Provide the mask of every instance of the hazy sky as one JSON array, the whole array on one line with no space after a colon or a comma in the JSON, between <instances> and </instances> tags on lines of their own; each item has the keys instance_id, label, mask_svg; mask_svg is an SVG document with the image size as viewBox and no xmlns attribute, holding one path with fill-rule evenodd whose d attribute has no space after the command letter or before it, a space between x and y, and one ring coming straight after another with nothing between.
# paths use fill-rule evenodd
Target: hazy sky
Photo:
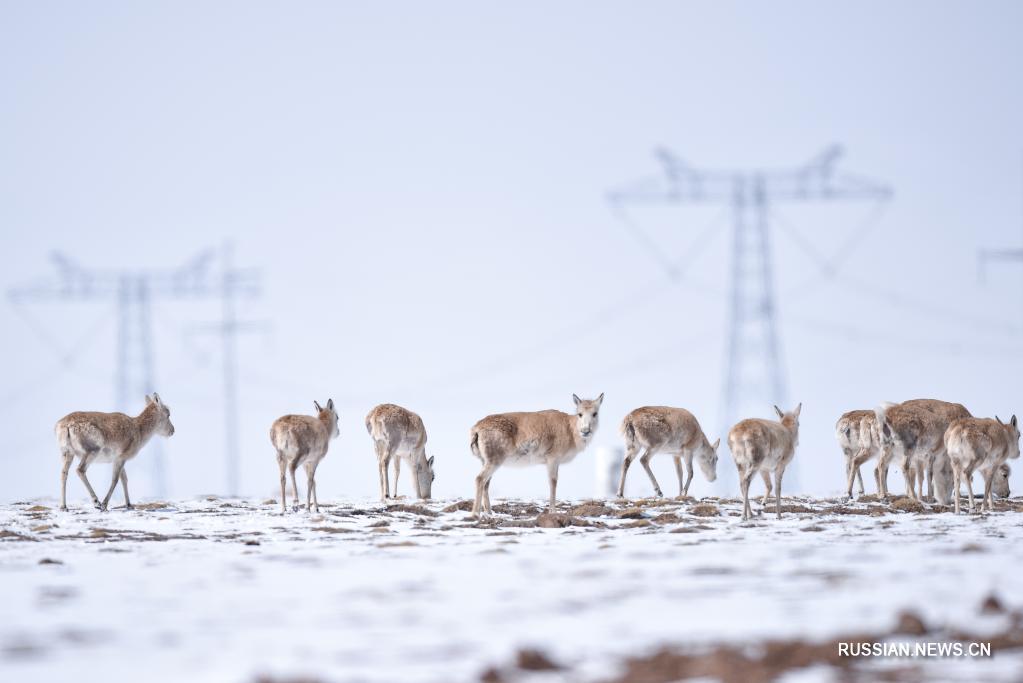
<instances>
[{"instance_id":1,"label":"hazy sky","mask_svg":"<svg viewBox=\"0 0 1023 683\"><path fill-rule=\"evenodd\" d=\"M1021 411L1023 266L999 265L978 283L978 248L1023 245L1023 5L1016 2L690 2L0 3L0 244L6 257L0 285L4 291L55 274L48 255L58 249L86 266L109 269L177 267L203 249L234 240L237 263L261 268L265 295L241 306L241 315L273 326L240 339L242 482L245 493L272 496L278 475L267 433L272 419L333 397L341 412L341 434L319 471L321 499L376 495L379 482L363 416L378 402L399 402L423 415L437 462L436 496L469 496L478 464L467 448L469 427L490 412L572 407L571 394L607 396L594 446L618 446L617 425L628 410L651 403L685 406L719 437L729 265L730 217L714 208L630 211L629 216L670 261L706 242L685 278L675 283L605 202L604 193L658 172L652 149L663 144L696 165L713 168L792 167L836 142L845 146L844 168L890 183L896 195L882 213L870 204L778 205L771 214L780 331L791 400L804 402L801 441L795 461L802 490L833 494L845 485L832 425L844 410L923 396L961 401L978 416ZM114 410L115 302L14 305L0 304L0 420L8 437L0 499L57 494L59 468L52 424L72 409ZM157 388L172 410L178 434L164 444L172 496L224 490L219 343L196 330L219 316L218 304L162 301L154 307ZM545 496L545 473L538 468L497 473L493 494ZM594 448L561 471L562 494L579 498L594 492ZM128 467L135 497L151 495L147 451ZM830 256L849 246L837 276L825 277L812 253ZM676 489L670 457L654 465L665 491ZM651 488L639 468L632 470L629 491L645 495ZM108 483L109 468L96 466L91 477L98 489ZM84 488L72 476L70 500L85 502ZM697 473L696 494L712 490ZM719 467L734 467L724 446Z\"/></svg>"}]
</instances>

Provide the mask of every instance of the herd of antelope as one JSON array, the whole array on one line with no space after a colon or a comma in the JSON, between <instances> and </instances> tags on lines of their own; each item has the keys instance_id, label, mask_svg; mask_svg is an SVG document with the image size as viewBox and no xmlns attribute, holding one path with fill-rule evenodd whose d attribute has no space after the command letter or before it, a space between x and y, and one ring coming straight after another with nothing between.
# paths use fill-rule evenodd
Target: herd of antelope
<instances>
[{"instance_id":1,"label":"herd of antelope","mask_svg":"<svg viewBox=\"0 0 1023 683\"><path fill-rule=\"evenodd\" d=\"M851 499L856 480L862 496L864 490L860 466L876 457L875 478L879 496L888 497L887 473L893 463L904 473L907 497L922 502L926 480L928 496L945 506L952 501L959 514L961 484L967 485L969 511L975 510L971 475L978 470L985 480L982 507L992 511L993 495L1008 496L1008 460L1020 457L1017 416L1004 423L999 419L973 418L963 405L921 398L898 404L885 403L876 409L849 411L837 421L836 434L846 460L847 493ZM545 465L548 473L550 510L554 512L559 469L587 447L597 428L604 394L588 401L573 395L575 414L554 410L494 414L481 419L471 428L469 448L483 465L475 480L473 515L479 517L491 513L489 489L492 476L501 465ZM105 511L119 481L123 488L126 509L131 509L125 466L155 434L170 437L174 432L169 409L155 392L137 417L120 413L74 412L59 420L55 429L62 457L61 509L66 511L66 483L71 464L78 458L77 471L97 508ZM617 496L623 497L628 470L637 456L659 497L663 494L650 466L651 457L659 453L672 454L679 482L679 496L687 496L692 479L694 458L708 481L715 481L720 439L711 443L693 415L685 409L652 406L635 409L625 417L619 429L626 444ZM774 407L778 420L744 419L728 430L728 445L737 468L743 501L742 520L750 519L749 487L757 471L767 487L762 502L765 508L773 491L777 516L781 516L782 478L798 444L800 405L788 412ZM366 415L365 426L373 441L379 468L381 500L396 497L401 461L409 467L416 496L430 499L434 477L434 457L426 457L426 431L420 415L396 405L383 403ZM340 435L339 418L332 399L323 406L314 401L316 415L285 415L274 422L269 433L279 466L282 514L286 512L286 482L290 473L295 509L299 507L296 469L303 466L307 480L306 510L319 511L315 473L332 440ZM86 476L89 464L99 461L113 463L112 482L101 502ZM388 476L393 464L393 490Z\"/></svg>"}]
</instances>

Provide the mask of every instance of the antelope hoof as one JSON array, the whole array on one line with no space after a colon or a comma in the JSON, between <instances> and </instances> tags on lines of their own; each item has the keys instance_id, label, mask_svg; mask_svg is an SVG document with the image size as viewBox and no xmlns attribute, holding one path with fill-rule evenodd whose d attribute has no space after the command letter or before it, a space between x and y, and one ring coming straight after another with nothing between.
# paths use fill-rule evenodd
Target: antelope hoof
<instances>
[{"instance_id":1,"label":"antelope hoof","mask_svg":"<svg viewBox=\"0 0 1023 683\"><path fill-rule=\"evenodd\" d=\"M61 505L59 508L60 511L68 512L68 507L65 505Z\"/></svg>"},{"instance_id":2,"label":"antelope hoof","mask_svg":"<svg viewBox=\"0 0 1023 683\"><path fill-rule=\"evenodd\" d=\"M134 506L130 504L126 504L124 507L125 510L128 511L134 510L135 508Z\"/></svg>"},{"instance_id":3,"label":"antelope hoof","mask_svg":"<svg viewBox=\"0 0 1023 683\"><path fill-rule=\"evenodd\" d=\"M663 497L663 494L661 490L657 489L655 491L657 497Z\"/></svg>"},{"instance_id":4,"label":"antelope hoof","mask_svg":"<svg viewBox=\"0 0 1023 683\"><path fill-rule=\"evenodd\" d=\"M105 506L97 499L93 501L93 505L95 509L100 510L105 510Z\"/></svg>"}]
</instances>

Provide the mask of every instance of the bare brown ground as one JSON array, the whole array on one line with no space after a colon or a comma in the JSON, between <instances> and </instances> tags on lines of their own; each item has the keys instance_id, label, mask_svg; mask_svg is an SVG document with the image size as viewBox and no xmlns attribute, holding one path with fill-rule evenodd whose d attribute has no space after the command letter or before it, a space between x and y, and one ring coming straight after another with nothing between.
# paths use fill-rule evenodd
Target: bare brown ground
<instances>
[{"instance_id":1,"label":"bare brown ground","mask_svg":"<svg viewBox=\"0 0 1023 683\"><path fill-rule=\"evenodd\" d=\"M932 642L990 643L992 653L1023 649L1023 612L1012 612L1008 625L1004 630L989 634L972 633L951 628L931 628L915 612L902 612L890 630L877 633L851 633L820 641L798 638L736 643L722 643L700 647L666 646L644 656L627 658L621 664L621 672L604 683L667 683L697 679L718 681L722 683L771 683L787 673L813 666L823 666L832 670L832 675L819 674L821 679L862 682L873 681L918 681L927 679L920 665L912 663L879 671L868 658L840 655L839 643L856 643L864 647L883 642L900 642L923 637ZM564 670L568 668L536 650L523 650L516 654L516 661L506 666L489 666L480 673L480 683L502 683L518 680L523 670ZM999 598L992 594L980 606L981 613L1006 612ZM529 666L534 662L542 662L543 666Z\"/></svg>"}]
</instances>

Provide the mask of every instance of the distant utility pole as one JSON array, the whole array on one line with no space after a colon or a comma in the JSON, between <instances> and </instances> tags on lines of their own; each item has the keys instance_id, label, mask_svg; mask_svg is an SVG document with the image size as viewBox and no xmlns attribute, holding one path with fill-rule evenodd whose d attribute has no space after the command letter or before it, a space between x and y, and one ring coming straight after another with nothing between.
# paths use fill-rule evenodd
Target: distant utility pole
<instances>
[{"instance_id":1,"label":"distant utility pole","mask_svg":"<svg viewBox=\"0 0 1023 683\"><path fill-rule=\"evenodd\" d=\"M652 182L610 194L609 201L619 205L713 204L730 206L732 217L732 245L730 303L723 398L721 435L741 417L764 414L772 403L790 410L777 328L769 223L772 203L866 200L887 200L893 192L886 185L858 177L836 173L835 166L842 152L838 146L833 146L803 166L788 170L744 170L706 171L693 168L667 150L659 149L656 153L664 174ZM736 489L736 472L725 466L719 476L719 487L728 493ZM790 485L798 487L796 472L790 472Z\"/></svg>"},{"instance_id":2,"label":"distant utility pole","mask_svg":"<svg viewBox=\"0 0 1023 683\"><path fill-rule=\"evenodd\" d=\"M116 406L127 413L144 396L156 390L154 349L152 323L152 302L158 299L195 301L217 297L233 300L224 305L223 330L236 330L233 298L238 295L253 297L259 294L258 275L249 272L234 270L227 261L222 266L220 279L213 276L214 250L208 250L201 253L184 266L170 270L108 270L83 268L58 251L51 255L58 272L56 277L10 291L9 296L13 303L39 303L49 301L115 301L118 309L117 364L115 379ZM233 417L224 419L228 443L228 486L237 487L237 434L235 373L234 342L224 344L225 388L226 411ZM153 441L152 475L155 495L166 495L166 476L163 456L159 441Z\"/></svg>"}]
</instances>

